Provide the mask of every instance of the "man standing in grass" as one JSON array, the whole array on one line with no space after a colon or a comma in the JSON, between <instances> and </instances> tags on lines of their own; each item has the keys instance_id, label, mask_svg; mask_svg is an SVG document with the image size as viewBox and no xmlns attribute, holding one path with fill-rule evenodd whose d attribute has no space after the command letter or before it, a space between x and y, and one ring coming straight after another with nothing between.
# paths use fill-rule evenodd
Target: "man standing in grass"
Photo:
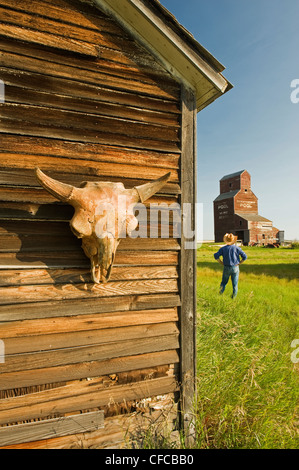
<instances>
[{"instance_id":1,"label":"man standing in grass","mask_svg":"<svg viewBox=\"0 0 299 470\"><path fill-rule=\"evenodd\" d=\"M224 266L223 271L222 280L220 286L220 294L223 294L224 291L230 277L231 277L232 281L233 291L232 298L236 297L238 291L239 269L239 265L243 263L247 259L247 255L237 246L235 244L237 240L237 236L235 236L231 233L226 233L224 236L223 241L227 244L220 248L218 252L214 254L214 258L221 264ZM223 261L219 259L221 255L223 257Z\"/></svg>"}]
</instances>

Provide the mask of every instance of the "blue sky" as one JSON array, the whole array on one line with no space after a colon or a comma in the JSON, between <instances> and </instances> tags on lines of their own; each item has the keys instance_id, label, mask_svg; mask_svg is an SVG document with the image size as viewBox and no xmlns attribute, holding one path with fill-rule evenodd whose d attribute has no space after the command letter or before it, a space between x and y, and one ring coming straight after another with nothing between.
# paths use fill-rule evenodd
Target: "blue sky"
<instances>
[{"instance_id":1,"label":"blue sky","mask_svg":"<svg viewBox=\"0 0 299 470\"><path fill-rule=\"evenodd\" d=\"M161 0L161 2L193 36L221 62L227 69L222 73L235 87L198 114L197 132L198 160L198 202L203 203L203 239L214 239L213 216L213 201L219 193L219 179L226 174L245 169L251 174L252 190L259 199L259 214L273 221L274 226L285 231L285 239L299 239L298 203L299 149L299 103L291 102L291 93L297 90L291 88L291 82L299 77L299 0Z\"/></svg>"}]
</instances>

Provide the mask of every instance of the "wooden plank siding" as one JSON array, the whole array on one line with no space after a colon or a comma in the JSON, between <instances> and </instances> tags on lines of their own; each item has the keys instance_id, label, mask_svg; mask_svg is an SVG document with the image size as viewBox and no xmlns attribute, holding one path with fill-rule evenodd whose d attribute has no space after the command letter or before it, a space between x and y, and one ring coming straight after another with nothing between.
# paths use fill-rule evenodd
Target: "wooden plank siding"
<instances>
[{"instance_id":1,"label":"wooden plank siding","mask_svg":"<svg viewBox=\"0 0 299 470\"><path fill-rule=\"evenodd\" d=\"M169 394L160 401L151 402L151 406L163 406L164 413L162 417L160 411L153 408L146 412L141 407L132 413L119 414L115 416L105 417L104 425L104 429L91 432L81 432L76 434L48 439L42 439L34 442L34 449L86 449L90 448L95 449L109 449L124 448L124 440L128 443L130 434L135 434L135 429L147 431L144 422L150 420L156 424L158 419L159 426L159 430L164 427L170 429L174 424L177 415L174 400L174 394ZM27 442L22 444L15 444L1 447L5 449L32 449L32 444Z\"/></svg>"},{"instance_id":2,"label":"wooden plank siding","mask_svg":"<svg viewBox=\"0 0 299 470\"><path fill-rule=\"evenodd\" d=\"M155 59L111 18L93 6L76 0L2 0L0 8L0 78L5 84L5 102L0 104L0 339L5 343L5 362L0 365L0 431L11 425L66 416L70 413L104 411L105 417L120 414L126 402L125 413L131 413L140 399L179 392L179 383L190 368L185 351L184 363L180 366L182 343L191 332L189 314L194 297L190 297L187 307L179 308L190 292L183 295L182 275L190 260L178 236L174 236L174 222L171 216L169 237L163 238L162 233L165 222L159 209L156 225L159 238L150 238L149 217L139 220L147 229L147 238L123 239L119 245L110 282L96 286L90 282L89 259L84 255L80 241L71 233L68 222L74 213L72 207L57 201L38 184L33 170L37 165L50 176L68 184L78 185L83 181L121 181L128 189L155 179L170 171L170 179L162 190L146 202L147 215L151 204L168 205L193 199L194 186L182 183L194 143L187 143L185 126L194 125L193 109L187 111L184 89ZM41 438L38 432L28 447L39 448ZM12 434L3 431L2 447L6 445L4 436L10 435L7 446L13 445ZM190 394L195 390L187 389L186 409L190 410ZM92 432L94 443L103 434ZM57 442L45 435L48 444Z\"/></svg>"},{"instance_id":3,"label":"wooden plank siding","mask_svg":"<svg viewBox=\"0 0 299 470\"><path fill-rule=\"evenodd\" d=\"M40 422L30 423L5 427L0 428L0 444L12 445L20 443L36 441L40 439L49 439L54 437L57 438L63 436L76 434L83 431L85 432L94 431L104 427L104 415L103 411L98 411L96 412L73 415L61 418L56 418L48 420L44 420Z\"/></svg>"},{"instance_id":4,"label":"wooden plank siding","mask_svg":"<svg viewBox=\"0 0 299 470\"><path fill-rule=\"evenodd\" d=\"M119 385L113 384L113 381L107 377L106 383L103 378L81 381L74 381L73 383L54 388L37 393L33 393L22 396L7 398L1 401L3 405L1 416L6 425L9 422L13 424L16 421L30 420L37 416L49 419L54 415L58 416L69 412L73 412L84 407L91 409L102 407L113 407L113 403L124 403L150 396L155 396L173 392L177 390L177 384L174 376L165 376L137 381L131 373L131 378L132 382ZM153 371L147 370L143 371L139 371L139 379L142 374L153 374ZM161 368L160 375L164 374Z\"/></svg>"}]
</instances>

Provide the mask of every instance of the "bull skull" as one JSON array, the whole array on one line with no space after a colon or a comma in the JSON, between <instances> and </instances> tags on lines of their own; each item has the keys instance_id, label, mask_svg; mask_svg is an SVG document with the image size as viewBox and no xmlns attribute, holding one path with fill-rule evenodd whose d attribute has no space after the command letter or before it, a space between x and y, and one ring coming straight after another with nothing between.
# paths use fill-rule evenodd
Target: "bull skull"
<instances>
[{"instance_id":1,"label":"bull skull","mask_svg":"<svg viewBox=\"0 0 299 470\"><path fill-rule=\"evenodd\" d=\"M107 282L110 277L117 247L121 239L131 235L132 231L137 227L138 221L133 212L134 207L137 203L145 201L161 189L170 177L170 173L152 182L137 186L132 189L126 189L122 183L104 182L84 182L78 187L66 184L53 179L43 173L40 169L36 168L36 176L38 180L45 189L61 201L71 204L75 210L74 215L70 222L71 229L77 238L82 239L82 247L85 254L91 260L91 275L94 283Z\"/></svg>"}]
</instances>

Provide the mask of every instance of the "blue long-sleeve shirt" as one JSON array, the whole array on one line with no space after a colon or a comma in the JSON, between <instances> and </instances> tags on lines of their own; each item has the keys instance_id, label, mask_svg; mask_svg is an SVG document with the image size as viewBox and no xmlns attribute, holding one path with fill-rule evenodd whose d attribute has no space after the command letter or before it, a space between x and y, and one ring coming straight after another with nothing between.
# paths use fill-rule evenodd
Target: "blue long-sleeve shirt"
<instances>
[{"instance_id":1,"label":"blue long-sleeve shirt","mask_svg":"<svg viewBox=\"0 0 299 470\"><path fill-rule=\"evenodd\" d=\"M226 245L222 247L221 247L218 252L214 254L214 259L218 260L220 256L223 256L223 264L226 266L235 266L239 264L240 262L240 256L244 262L247 258L247 256L238 246L234 245Z\"/></svg>"}]
</instances>

